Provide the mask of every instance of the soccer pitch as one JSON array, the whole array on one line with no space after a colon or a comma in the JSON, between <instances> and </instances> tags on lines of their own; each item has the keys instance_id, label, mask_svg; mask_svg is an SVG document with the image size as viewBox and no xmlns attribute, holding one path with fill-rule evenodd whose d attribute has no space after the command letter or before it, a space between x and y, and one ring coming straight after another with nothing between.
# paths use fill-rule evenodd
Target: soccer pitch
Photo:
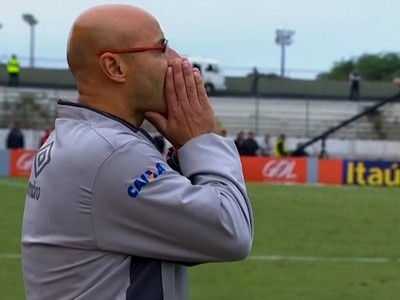
<instances>
[{"instance_id":1,"label":"soccer pitch","mask_svg":"<svg viewBox=\"0 0 400 300\"><path fill-rule=\"evenodd\" d=\"M400 289L400 190L395 188L291 186L277 185L250 184L248 187L255 215L255 237L251 255L246 261L231 263L217 263L195 266L190 269L190 286L191 300L237 300L241 299L254 300L334 300L341 299L356 300L399 299ZM26 184L26 180L14 180L3 178L0 183L0 300L13 300L24 299L20 257L20 234Z\"/></svg>"}]
</instances>

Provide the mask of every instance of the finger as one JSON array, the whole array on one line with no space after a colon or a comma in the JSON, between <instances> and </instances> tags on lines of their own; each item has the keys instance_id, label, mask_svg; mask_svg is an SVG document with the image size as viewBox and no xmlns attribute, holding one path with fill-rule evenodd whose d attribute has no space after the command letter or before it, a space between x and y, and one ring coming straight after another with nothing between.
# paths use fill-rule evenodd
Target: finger
<instances>
[{"instance_id":1,"label":"finger","mask_svg":"<svg viewBox=\"0 0 400 300\"><path fill-rule=\"evenodd\" d=\"M190 105L194 107L200 107L198 99L198 96L196 84L194 78L194 73L192 66L188 61L184 61L183 64L183 70L186 88L186 91Z\"/></svg>"},{"instance_id":2,"label":"finger","mask_svg":"<svg viewBox=\"0 0 400 300\"><path fill-rule=\"evenodd\" d=\"M197 89L198 97L199 102L201 106L201 108L205 113L209 114L210 118L213 122L209 125L212 127L212 131L215 132L216 128L216 125L214 112L209 100L207 93L205 89L204 83L202 79L200 71L196 70L194 70L194 77Z\"/></svg>"},{"instance_id":3,"label":"finger","mask_svg":"<svg viewBox=\"0 0 400 300\"><path fill-rule=\"evenodd\" d=\"M181 105L188 102L185 83L182 66L182 60L173 60L173 76L175 89L179 104Z\"/></svg>"},{"instance_id":4,"label":"finger","mask_svg":"<svg viewBox=\"0 0 400 300\"><path fill-rule=\"evenodd\" d=\"M167 134L167 119L163 116L160 114L156 112L146 112L145 115L146 119L163 135L166 136Z\"/></svg>"},{"instance_id":5,"label":"finger","mask_svg":"<svg viewBox=\"0 0 400 300\"><path fill-rule=\"evenodd\" d=\"M200 73L196 68L193 73L193 75L195 82L197 90L198 100L201 106L209 106L208 96Z\"/></svg>"},{"instance_id":6,"label":"finger","mask_svg":"<svg viewBox=\"0 0 400 300\"><path fill-rule=\"evenodd\" d=\"M179 105L175 89L172 66L171 68L170 65L167 69L165 83L165 96L168 112L168 116L171 116L176 115L177 108Z\"/></svg>"}]
</instances>

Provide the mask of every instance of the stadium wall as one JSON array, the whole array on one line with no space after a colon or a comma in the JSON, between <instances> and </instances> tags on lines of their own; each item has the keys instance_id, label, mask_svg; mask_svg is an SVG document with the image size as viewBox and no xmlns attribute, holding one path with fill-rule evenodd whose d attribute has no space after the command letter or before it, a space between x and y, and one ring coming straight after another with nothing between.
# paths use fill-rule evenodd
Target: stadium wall
<instances>
[{"instance_id":1,"label":"stadium wall","mask_svg":"<svg viewBox=\"0 0 400 300\"><path fill-rule=\"evenodd\" d=\"M326 142L326 150L330 158L362 159L365 160L400 160L400 141L372 140L342 139L334 138L329 138ZM22 129L25 139L25 149L38 149L40 138L43 133L43 130L26 129ZM305 138L287 137L287 149L295 149L298 144L309 140ZM318 157L321 150L321 143L316 143L306 148L306 150L310 157ZM5 142L9 129L0 129L0 149L5 149ZM259 145L263 145L262 137L257 135L256 139ZM233 140L237 136L232 135L227 137ZM271 142L273 145L276 137L271 137ZM170 145L167 141L168 148Z\"/></svg>"},{"instance_id":2,"label":"stadium wall","mask_svg":"<svg viewBox=\"0 0 400 300\"><path fill-rule=\"evenodd\" d=\"M241 159L245 180L249 183L274 183L297 184L315 184L336 185L400 187L400 161L347 160L335 159L301 158L282 158L280 159L272 157L242 157ZM36 150L2 150L0 153L0 173L3 176L20 177L29 177L30 171L34 162Z\"/></svg>"},{"instance_id":3,"label":"stadium wall","mask_svg":"<svg viewBox=\"0 0 400 300\"><path fill-rule=\"evenodd\" d=\"M0 149L0 176L7 176L9 175L10 163L9 159L10 155L9 156L9 151Z\"/></svg>"},{"instance_id":4,"label":"stadium wall","mask_svg":"<svg viewBox=\"0 0 400 300\"><path fill-rule=\"evenodd\" d=\"M305 184L347 185L360 186L375 186L400 187L400 161L382 161L360 160L325 159L309 158L284 158L282 159L272 158L242 157L242 163L246 182L282 183Z\"/></svg>"},{"instance_id":5,"label":"stadium wall","mask_svg":"<svg viewBox=\"0 0 400 300\"><path fill-rule=\"evenodd\" d=\"M267 97L289 97L302 98L347 99L348 98L349 88L347 81L319 80L309 80L281 78L269 78L261 77L259 84L259 90L260 96ZM28 68L22 67L20 75L20 86L29 87L40 87L70 89L76 89L76 85L73 77L71 73L68 69ZM367 100L374 100L381 99L392 96L399 91L399 86L391 82L375 82L363 80L361 91L361 98ZM219 94L229 96L247 96L251 95L251 90L248 77L230 77L226 77L227 90ZM7 85L8 79L5 65L0 65L0 85Z\"/></svg>"}]
</instances>

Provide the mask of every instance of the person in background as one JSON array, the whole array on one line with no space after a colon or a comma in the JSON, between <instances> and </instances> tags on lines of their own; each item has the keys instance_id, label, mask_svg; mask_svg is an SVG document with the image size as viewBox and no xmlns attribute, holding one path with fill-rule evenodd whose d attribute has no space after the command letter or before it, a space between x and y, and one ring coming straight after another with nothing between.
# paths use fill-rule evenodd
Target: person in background
<instances>
[{"instance_id":1,"label":"person in background","mask_svg":"<svg viewBox=\"0 0 400 300\"><path fill-rule=\"evenodd\" d=\"M242 147L242 155L245 156L256 156L259 149L259 147L258 143L255 139L254 134L252 131L249 131L247 135L247 137L244 141Z\"/></svg>"},{"instance_id":2,"label":"person in background","mask_svg":"<svg viewBox=\"0 0 400 300\"><path fill-rule=\"evenodd\" d=\"M224 129L226 131L223 126L221 120L220 122L219 118L215 117L216 129L216 133L222 136L223 136Z\"/></svg>"},{"instance_id":3,"label":"person in background","mask_svg":"<svg viewBox=\"0 0 400 300\"><path fill-rule=\"evenodd\" d=\"M253 214L244 179L240 157L233 141L216 134L215 114L209 101L200 72L171 48L157 20L149 13L137 7L119 4L95 6L82 13L73 24L67 44L67 61L78 90L77 102L59 101L54 131L36 156L28 183L22 226L22 261L26 300L53 300L57 299L102 300L185 300L189 299L187 267L210 262L225 262L242 260L250 254L253 237ZM165 158L150 135L141 127L146 119L173 145L173 152Z\"/></svg>"},{"instance_id":4,"label":"person in background","mask_svg":"<svg viewBox=\"0 0 400 300\"><path fill-rule=\"evenodd\" d=\"M227 137L227 130L226 129L222 129L220 135L223 137Z\"/></svg>"},{"instance_id":5,"label":"person in background","mask_svg":"<svg viewBox=\"0 0 400 300\"><path fill-rule=\"evenodd\" d=\"M288 153L286 145L286 138L285 134L280 134L277 138L275 142L274 149L274 156L279 158L288 156Z\"/></svg>"},{"instance_id":6,"label":"person in background","mask_svg":"<svg viewBox=\"0 0 400 300\"><path fill-rule=\"evenodd\" d=\"M7 149L23 149L24 147L24 135L21 130L21 127L19 121L14 121L13 125L8 134L6 140L6 145Z\"/></svg>"},{"instance_id":7,"label":"person in background","mask_svg":"<svg viewBox=\"0 0 400 300\"><path fill-rule=\"evenodd\" d=\"M259 76L260 78L259 72L257 68L258 67L253 67L253 68L252 72L250 76L251 92L252 96L257 97L258 97L259 93Z\"/></svg>"},{"instance_id":8,"label":"person in background","mask_svg":"<svg viewBox=\"0 0 400 300\"><path fill-rule=\"evenodd\" d=\"M234 142L238 151L239 155L242 155L243 153L243 144L245 140L245 133L243 131L239 131L241 132L238 132L236 139L235 138Z\"/></svg>"},{"instance_id":9,"label":"person in background","mask_svg":"<svg viewBox=\"0 0 400 300\"><path fill-rule=\"evenodd\" d=\"M7 71L9 79L8 85L12 87L16 87L19 86L19 82L20 66L19 60L15 54L13 54L9 60L7 64Z\"/></svg>"},{"instance_id":10,"label":"person in background","mask_svg":"<svg viewBox=\"0 0 400 300\"><path fill-rule=\"evenodd\" d=\"M166 143L165 142L165 138L161 135L155 135L157 136L153 136L155 137L153 138L158 150L159 150L161 154L164 154L165 152Z\"/></svg>"},{"instance_id":11,"label":"person in background","mask_svg":"<svg viewBox=\"0 0 400 300\"><path fill-rule=\"evenodd\" d=\"M361 76L358 71L354 71L349 74L349 82L350 88L349 99L352 100L359 100L360 92Z\"/></svg>"},{"instance_id":12,"label":"person in background","mask_svg":"<svg viewBox=\"0 0 400 300\"><path fill-rule=\"evenodd\" d=\"M272 146L270 140L270 135L267 133L264 134L263 143L261 147L261 151L260 152L261 156L271 156L272 154Z\"/></svg>"},{"instance_id":13,"label":"person in background","mask_svg":"<svg viewBox=\"0 0 400 300\"><path fill-rule=\"evenodd\" d=\"M309 156L308 152L301 148L303 144L304 143L298 143L296 149L290 152L290 156L295 157L304 157Z\"/></svg>"},{"instance_id":14,"label":"person in background","mask_svg":"<svg viewBox=\"0 0 400 300\"><path fill-rule=\"evenodd\" d=\"M44 131L44 132L40 138L39 147L40 148L46 141L52 132L52 128L49 126L47 126Z\"/></svg>"}]
</instances>

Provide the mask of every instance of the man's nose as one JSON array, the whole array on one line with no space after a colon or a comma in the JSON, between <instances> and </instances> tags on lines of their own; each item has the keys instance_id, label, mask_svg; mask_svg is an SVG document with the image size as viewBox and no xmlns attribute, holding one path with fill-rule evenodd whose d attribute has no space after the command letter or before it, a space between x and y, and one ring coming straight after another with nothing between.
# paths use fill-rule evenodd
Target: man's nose
<instances>
[{"instance_id":1,"label":"man's nose","mask_svg":"<svg viewBox=\"0 0 400 300\"><path fill-rule=\"evenodd\" d=\"M177 53L174 49L170 48L169 51L169 53L168 58L170 59L181 58L180 54Z\"/></svg>"}]
</instances>

